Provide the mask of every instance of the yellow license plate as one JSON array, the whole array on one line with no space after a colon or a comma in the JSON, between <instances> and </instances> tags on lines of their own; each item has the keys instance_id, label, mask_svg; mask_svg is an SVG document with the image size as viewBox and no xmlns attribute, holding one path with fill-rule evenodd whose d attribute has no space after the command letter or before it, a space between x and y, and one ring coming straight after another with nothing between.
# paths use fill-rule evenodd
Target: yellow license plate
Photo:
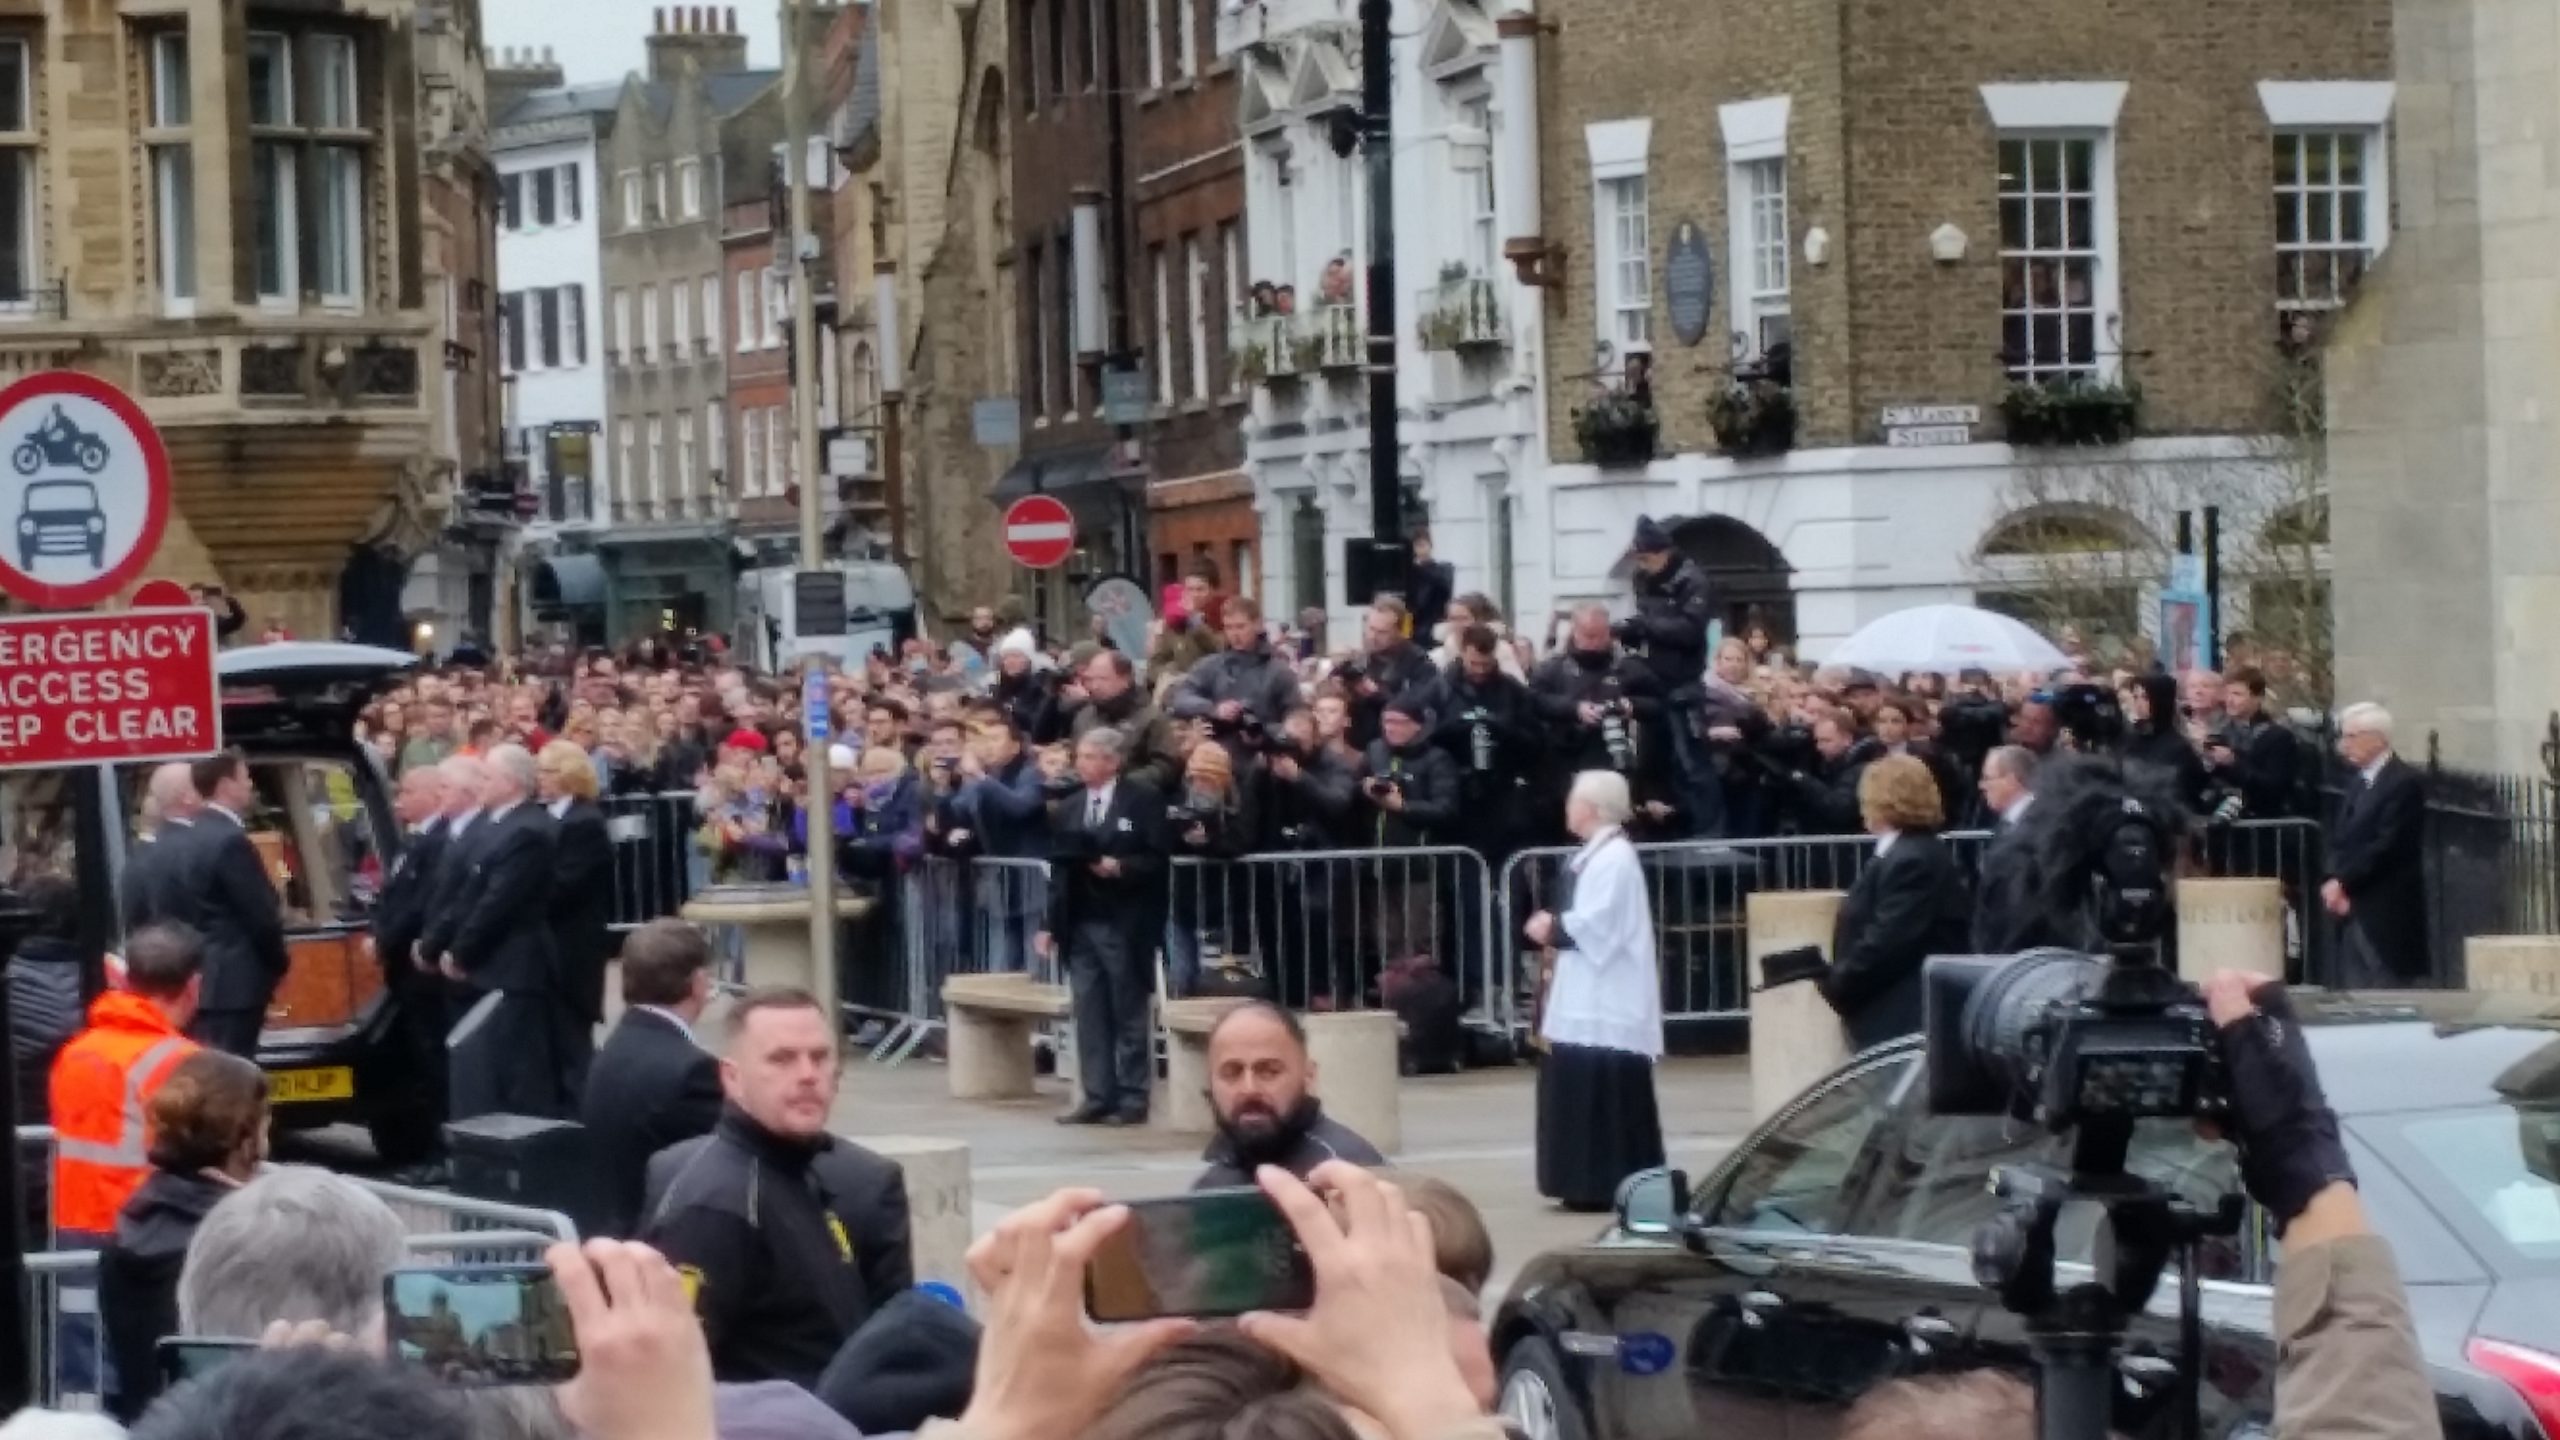
<instances>
[{"instance_id":1,"label":"yellow license plate","mask_svg":"<svg viewBox=\"0 0 2560 1440\"><path fill-rule=\"evenodd\" d=\"M314 1069L273 1072L268 1077L271 1103L279 1104L352 1099L356 1094L352 1067L327 1067Z\"/></svg>"}]
</instances>

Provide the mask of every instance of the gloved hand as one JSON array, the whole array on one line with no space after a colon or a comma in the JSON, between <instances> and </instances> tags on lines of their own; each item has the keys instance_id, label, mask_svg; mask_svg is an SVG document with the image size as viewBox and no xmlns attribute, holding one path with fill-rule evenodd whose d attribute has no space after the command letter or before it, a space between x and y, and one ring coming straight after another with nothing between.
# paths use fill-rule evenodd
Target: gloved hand
<instances>
[{"instance_id":1,"label":"gloved hand","mask_svg":"<svg viewBox=\"0 0 2560 1440\"><path fill-rule=\"evenodd\" d=\"M2243 1187L2277 1220L2280 1233L2327 1185L2355 1178L2341 1139L2337 1117L2327 1102L2311 1058L2303 1028L2283 983L2227 970L2214 976L2204 987L2223 1059L2230 1104L2225 1124L2239 1149Z\"/></svg>"},{"instance_id":2,"label":"gloved hand","mask_svg":"<svg viewBox=\"0 0 2560 1440\"><path fill-rule=\"evenodd\" d=\"M1649 628L1642 616L1631 616L1613 623L1612 634L1619 644L1631 647L1643 645L1649 637Z\"/></svg>"}]
</instances>

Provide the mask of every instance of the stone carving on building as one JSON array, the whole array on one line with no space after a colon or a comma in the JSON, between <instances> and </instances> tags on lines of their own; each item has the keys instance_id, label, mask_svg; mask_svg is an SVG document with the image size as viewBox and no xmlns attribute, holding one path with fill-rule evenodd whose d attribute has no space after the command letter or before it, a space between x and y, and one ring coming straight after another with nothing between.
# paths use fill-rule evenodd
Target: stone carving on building
<instances>
[{"instance_id":1,"label":"stone carving on building","mask_svg":"<svg viewBox=\"0 0 2560 1440\"><path fill-rule=\"evenodd\" d=\"M144 351L137 357L140 388L145 398L182 398L220 395L224 393L221 354L217 348L167 351Z\"/></svg>"}]
</instances>

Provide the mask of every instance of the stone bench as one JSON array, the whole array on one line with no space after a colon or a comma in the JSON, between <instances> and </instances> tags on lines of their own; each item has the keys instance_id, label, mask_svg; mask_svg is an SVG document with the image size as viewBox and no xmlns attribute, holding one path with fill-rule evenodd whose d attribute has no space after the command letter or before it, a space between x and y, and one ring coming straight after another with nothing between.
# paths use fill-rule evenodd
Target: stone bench
<instances>
[{"instance_id":1,"label":"stone bench","mask_svg":"<svg viewBox=\"0 0 2560 1440\"><path fill-rule=\"evenodd\" d=\"M1399 1022L1391 1012L1372 1011L1309 1014L1302 1017L1311 1060L1316 1068L1314 1091L1323 1102L1325 1113L1369 1141L1382 1154L1392 1157L1402 1148L1400 1099Z\"/></svg>"},{"instance_id":2,"label":"stone bench","mask_svg":"<svg viewBox=\"0 0 2560 1440\"><path fill-rule=\"evenodd\" d=\"M1236 1007L1247 1002L1239 997L1168 999L1159 1006L1159 1022L1165 1038L1165 1072L1150 1114L1157 1128L1184 1134L1205 1134L1215 1129L1215 1117L1208 1098L1207 1041L1221 1019Z\"/></svg>"},{"instance_id":3,"label":"stone bench","mask_svg":"<svg viewBox=\"0 0 2560 1440\"><path fill-rule=\"evenodd\" d=\"M958 1099L1028 1099L1036 1093L1032 1038L1035 1025L1068 1017L1071 1007L1066 986L1038 984L1020 975L960 976L946 981L942 989L948 1035L948 1070L951 1095Z\"/></svg>"}]
</instances>

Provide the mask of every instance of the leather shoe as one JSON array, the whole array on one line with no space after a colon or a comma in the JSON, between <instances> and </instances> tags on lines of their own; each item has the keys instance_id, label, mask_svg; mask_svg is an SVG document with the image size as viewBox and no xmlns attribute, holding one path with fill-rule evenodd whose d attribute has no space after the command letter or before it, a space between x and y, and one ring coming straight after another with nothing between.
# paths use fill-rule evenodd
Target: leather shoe
<instances>
[{"instance_id":1,"label":"leather shoe","mask_svg":"<svg viewBox=\"0 0 2560 1440\"><path fill-rule=\"evenodd\" d=\"M1143 1110L1122 1110L1109 1114L1101 1123L1111 1128L1127 1128L1144 1127L1148 1122L1147 1112Z\"/></svg>"},{"instance_id":2,"label":"leather shoe","mask_svg":"<svg viewBox=\"0 0 2560 1440\"><path fill-rule=\"evenodd\" d=\"M1056 1118L1056 1123L1063 1126L1088 1126L1109 1123L1113 1116L1110 1112L1099 1106L1088 1104L1082 1104Z\"/></svg>"}]
</instances>

